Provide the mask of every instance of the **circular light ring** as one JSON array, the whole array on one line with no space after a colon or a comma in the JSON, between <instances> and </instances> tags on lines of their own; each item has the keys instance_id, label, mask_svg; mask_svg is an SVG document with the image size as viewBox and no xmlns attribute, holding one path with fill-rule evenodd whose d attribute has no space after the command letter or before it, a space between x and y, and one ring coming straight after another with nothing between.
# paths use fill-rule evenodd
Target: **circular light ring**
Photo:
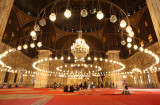
<instances>
[{"instance_id":1,"label":"circular light ring","mask_svg":"<svg viewBox=\"0 0 160 105\"><path fill-rule=\"evenodd\" d=\"M138 69L139 68L136 68L132 69L132 72L138 72L142 73L142 70Z\"/></svg>"},{"instance_id":2,"label":"circular light ring","mask_svg":"<svg viewBox=\"0 0 160 105\"><path fill-rule=\"evenodd\" d=\"M64 72L63 71L62 69L64 68L73 67L78 67L83 66L84 68L88 68L97 69L97 71L101 71L103 69L101 67L96 65L94 67L93 64L68 64L70 65L65 64L65 66L61 66L63 65L56 67L57 72L58 71Z\"/></svg>"},{"instance_id":3,"label":"circular light ring","mask_svg":"<svg viewBox=\"0 0 160 105\"><path fill-rule=\"evenodd\" d=\"M146 49L144 49L143 52L152 56L153 58L154 56L155 62L149 67L145 69L151 69L158 64L159 64L160 60L158 56L159 55L157 55L150 50Z\"/></svg>"},{"instance_id":4,"label":"circular light ring","mask_svg":"<svg viewBox=\"0 0 160 105\"><path fill-rule=\"evenodd\" d=\"M125 69L126 67L124 64L118 61L113 60L109 60L110 63L116 64L122 67L119 69L114 70L114 72L119 72Z\"/></svg>"},{"instance_id":5,"label":"circular light ring","mask_svg":"<svg viewBox=\"0 0 160 105\"><path fill-rule=\"evenodd\" d=\"M47 70L43 70L37 67L36 66L36 65L46 61L52 61L54 59L50 58L43 58L45 59L40 59L34 62L33 61L32 67L37 70L39 71L43 71L47 72ZM62 60L60 59L56 58L55 60Z\"/></svg>"},{"instance_id":6,"label":"circular light ring","mask_svg":"<svg viewBox=\"0 0 160 105\"><path fill-rule=\"evenodd\" d=\"M10 70L13 68L9 66L4 63L1 59L7 56L9 53L14 52L17 50L13 48L14 49L10 49L6 51L5 51L1 54L0 55L0 66L1 64L3 68L4 67Z\"/></svg>"}]
</instances>

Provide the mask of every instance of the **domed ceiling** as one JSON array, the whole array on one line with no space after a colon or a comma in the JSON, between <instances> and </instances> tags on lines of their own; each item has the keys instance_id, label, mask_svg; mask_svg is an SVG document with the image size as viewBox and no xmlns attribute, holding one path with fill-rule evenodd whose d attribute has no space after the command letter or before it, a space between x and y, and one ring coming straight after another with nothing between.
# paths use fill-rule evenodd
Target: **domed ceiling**
<instances>
[{"instance_id":1,"label":"domed ceiling","mask_svg":"<svg viewBox=\"0 0 160 105\"><path fill-rule=\"evenodd\" d=\"M111 8L110 7L104 4L100 5L103 10L105 17L104 19L100 20L97 19L95 14L91 14L90 10L97 7L97 0L85 0L85 6L88 11L89 11L90 15L84 18L80 17L80 11L82 7L84 4L79 0L70 0L70 4L69 4L72 11L72 17L68 19L65 18L63 14L66 8L67 2L67 0L63 0L57 4L56 11L58 12L57 19L54 23L53 23L48 20L46 26L42 28L43 32L42 39L43 45L42 49L54 49L61 51L65 49L70 49L70 47L73 43L77 37L77 32L80 28L80 18L81 20L81 27L83 31L83 37L86 41L90 47L91 50L96 50L106 52L109 50L120 50L120 57L122 58L126 58L130 56L135 53L130 54L126 46L122 46L121 43L122 37L121 39L121 34L119 29L119 25L118 23L114 24L109 21L110 11L107 11ZM34 25L37 14L47 5L56 0L15 0L15 7L16 9L12 10L12 12L10 16L10 19L15 20L18 16L16 18L14 14L17 14L17 8L24 13L28 15L28 17L31 17L31 21L30 21L26 23L21 27L17 22L17 27L19 27L19 32L17 32L15 26L10 25L7 25L6 32L9 36L12 31L16 30L14 38L10 37L12 39L8 39L4 37L3 36L3 41L14 47L18 46L19 41L16 41L13 43L9 41L20 37L29 35L30 32ZM145 0L107 0L114 3L119 6L127 13L128 13L130 20L131 20L133 24L137 17L135 12L142 11L141 9L145 6ZM143 35L149 36L147 35L152 31L146 32L146 28L142 28L144 23L140 22L142 23L134 27L133 28L135 32L136 36L142 35L142 36L138 38L144 39ZM22 49L22 52L32 58L36 57L38 53L37 49L28 49L28 51L24 51ZM149 28L154 30L153 27L149 14L149 12L147 12L147 17L149 17L146 21L150 24L151 24ZM154 37L154 42L158 41L157 40L155 33L156 32L152 32ZM137 13L138 14L141 19L141 17L145 18L144 17L139 15L143 14L144 13L139 12L141 13ZM139 33L137 28L141 28L141 32ZM26 38L22 42L26 43ZM51 11L48 9L46 13L47 13ZM144 12L149 10L145 9L144 8ZM144 40L148 41L147 37ZM65 55L68 55L67 51ZM31 51L30 53L29 50Z\"/></svg>"}]
</instances>

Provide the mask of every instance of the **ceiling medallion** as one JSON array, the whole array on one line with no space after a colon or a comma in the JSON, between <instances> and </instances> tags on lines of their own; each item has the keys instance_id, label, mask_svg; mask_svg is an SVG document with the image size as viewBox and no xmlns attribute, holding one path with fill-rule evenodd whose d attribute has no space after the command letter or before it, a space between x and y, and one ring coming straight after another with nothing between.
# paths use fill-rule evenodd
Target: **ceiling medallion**
<instances>
[{"instance_id":1,"label":"ceiling medallion","mask_svg":"<svg viewBox=\"0 0 160 105\"><path fill-rule=\"evenodd\" d=\"M79 30L78 35L78 40L77 38L74 44L73 42L73 45L71 47L71 52L74 56L74 57L78 59L76 60L80 60L87 56L87 55L89 52L89 47L86 43L84 39L82 39L82 30Z\"/></svg>"}]
</instances>

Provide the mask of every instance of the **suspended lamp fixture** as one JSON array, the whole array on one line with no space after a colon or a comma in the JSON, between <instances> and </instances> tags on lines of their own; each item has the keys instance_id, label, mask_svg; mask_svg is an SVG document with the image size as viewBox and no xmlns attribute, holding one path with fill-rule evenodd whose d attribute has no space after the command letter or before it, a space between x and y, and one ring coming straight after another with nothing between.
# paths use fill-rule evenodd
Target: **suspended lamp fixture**
<instances>
[{"instance_id":1,"label":"suspended lamp fixture","mask_svg":"<svg viewBox=\"0 0 160 105\"><path fill-rule=\"evenodd\" d=\"M78 59L80 59L86 57L86 56L89 52L89 47L86 43L84 39L82 39L82 30L79 30L78 35L78 40L77 38L74 44L73 42L73 45L71 47L71 52L74 56L75 57Z\"/></svg>"},{"instance_id":2,"label":"suspended lamp fixture","mask_svg":"<svg viewBox=\"0 0 160 105\"><path fill-rule=\"evenodd\" d=\"M49 18L51 21L55 21L56 19L56 14L55 13L51 13L49 17Z\"/></svg>"},{"instance_id":3,"label":"suspended lamp fixture","mask_svg":"<svg viewBox=\"0 0 160 105\"><path fill-rule=\"evenodd\" d=\"M122 28L126 27L127 24L125 20L121 20L120 25Z\"/></svg>"},{"instance_id":4,"label":"suspended lamp fixture","mask_svg":"<svg viewBox=\"0 0 160 105\"><path fill-rule=\"evenodd\" d=\"M71 11L68 9L66 9L64 13L64 15L66 18L70 18L71 16Z\"/></svg>"},{"instance_id":5,"label":"suspended lamp fixture","mask_svg":"<svg viewBox=\"0 0 160 105\"><path fill-rule=\"evenodd\" d=\"M96 16L98 20L99 18L99 20L103 19L104 15L102 12L103 11L98 11Z\"/></svg>"}]
</instances>

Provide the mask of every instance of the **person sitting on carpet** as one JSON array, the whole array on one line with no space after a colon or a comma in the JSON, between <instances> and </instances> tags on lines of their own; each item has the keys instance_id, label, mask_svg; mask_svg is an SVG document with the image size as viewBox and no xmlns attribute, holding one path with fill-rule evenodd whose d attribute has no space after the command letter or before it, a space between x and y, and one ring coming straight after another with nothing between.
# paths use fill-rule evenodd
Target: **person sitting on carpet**
<instances>
[{"instance_id":1,"label":"person sitting on carpet","mask_svg":"<svg viewBox=\"0 0 160 105\"><path fill-rule=\"evenodd\" d=\"M15 87L17 88L18 86L16 83Z\"/></svg>"},{"instance_id":2,"label":"person sitting on carpet","mask_svg":"<svg viewBox=\"0 0 160 105\"><path fill-rule=\"evenodd\" d=\"M128 89L128 87L125 81L125 79L123 85L124 88L122 94L126 94L129 95L130 93Z\"/></svg>"}]
</instances>

